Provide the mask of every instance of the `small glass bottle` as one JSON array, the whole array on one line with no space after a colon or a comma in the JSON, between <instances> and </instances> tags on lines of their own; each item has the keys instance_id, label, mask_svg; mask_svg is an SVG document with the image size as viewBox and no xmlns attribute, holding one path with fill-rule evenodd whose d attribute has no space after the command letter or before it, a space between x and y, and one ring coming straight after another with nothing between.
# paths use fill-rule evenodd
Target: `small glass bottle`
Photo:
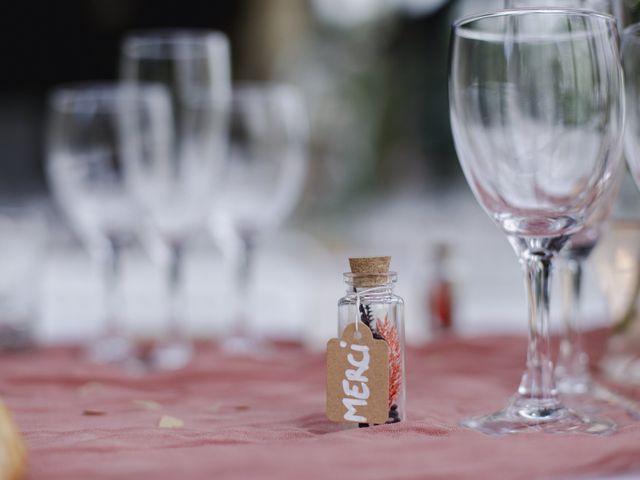
<instances>
[{"instance_id":1,"label":"small glass bottle","mask_svg":"<svg viewBox=\"0 0 640 480\"><path fill-rule=\"evenodd\" d=\"M358 320L372 330L374 339L384 339L389 346L389 416L386 423L395 423L406 420L405 402L406 398L405 363L404 357L405 345L404 322L404 300L393 292L398 274L389 271L390 257L349 258L352 271L344 274L344 279L347 286L347 294L338 302L338 337L342 334L347 325ZM370 425L360 424L362 428Z\"/></svg>"},{"instance_id":2,"label":"small glass bottle","mask_svg":"<svg viewBox=\"0 0 640 480\"><path fill-rule=\"evenodd\" d=\"M428 285L427 298L427 309L429 321L429 328L434 337L442 335L452 331L454 322L454 285L451 278L449 259L450 255L448 245L441 243L435 244L433 255L433 271Z\"/></svg>"}]
</instances>

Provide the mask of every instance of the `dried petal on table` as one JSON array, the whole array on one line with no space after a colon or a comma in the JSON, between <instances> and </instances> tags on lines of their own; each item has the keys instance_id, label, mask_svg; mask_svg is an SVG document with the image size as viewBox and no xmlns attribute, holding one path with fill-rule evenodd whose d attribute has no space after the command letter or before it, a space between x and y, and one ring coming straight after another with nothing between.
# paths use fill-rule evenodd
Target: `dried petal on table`
<instances>
[{"instance_id":1,"label":"dried petal on table","mask_svg":"<svg viewBox=\"0 0 640 480\"><path fill-rule=\"evenodd\" d=\"M171 416L167 415L163 415L160 420L158 426L160 428L180 428L184 426L184 421L176 417Z\"/></svg>"},{"instance_id":2,"label":"dried petal on table","mask_svg":"<svg viewBox=\"0 0 640 480\"><path fill-rule=\"evenodd\" d=\"M161 406L160 404L154 401L148 400L133 400L132 403L138 407L145 410L158 410L162 407Z\"/></svg>"},{"instance_id":3,"label":"dried petal on table","mask_svg":"<svg viewBox=\"0 0 640 480\"><path fill-rule=\"evenodd\" d=\"M103 389L104 385L100 382L90 381L78 387L78 392L82 395L86 395L90 394L95 393Z\"/></svg>"},{"instance_id":4,"label":"dried petal on table","mask_svg":"<svg viewBox=\"0 0 640 480\"><path fill-rule=\"evenodd\" d=\"M101 410L88 408L90 409L85 409L82 414L86 416L101 416L106 414L108 412Z\"/></svg>"}]
</instances>

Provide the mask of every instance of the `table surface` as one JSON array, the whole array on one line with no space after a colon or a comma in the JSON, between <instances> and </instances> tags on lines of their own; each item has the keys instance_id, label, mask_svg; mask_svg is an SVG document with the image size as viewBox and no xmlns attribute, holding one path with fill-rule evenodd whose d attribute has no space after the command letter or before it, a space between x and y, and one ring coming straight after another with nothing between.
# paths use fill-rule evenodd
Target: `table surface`
<instances>
[{"instance_id":1,"label":"table surface","mask_svg":"<svg viewBox=\"0 0 640 480\"><path fill-rule=\"evenodd\" d=\"M131 375L113 367L86 364L77 348L50 347L24 353L0 356L0 394L13 411L29 447L31 479L142 478L166 479L173 478L305 478L400 479L437 478L566 478L620 474L640 469L640 423L634 423L624 413L611 408L607 413L621 424L618 432L610 436L527 434L494 438L458 427L460 417L499 409L516 388L524 361L525 339L508 335L467 339L449 338L407 352L408 422L344 431L324 418L325 357L293 346L279 348L275 354L264 358L228 357L212 346L200 346L193 364L181 371ZM603 336L590 335L590 348L595 358ZM163 422L181 426L170 428L160 427Z\"/></svg>"}]
</instances>

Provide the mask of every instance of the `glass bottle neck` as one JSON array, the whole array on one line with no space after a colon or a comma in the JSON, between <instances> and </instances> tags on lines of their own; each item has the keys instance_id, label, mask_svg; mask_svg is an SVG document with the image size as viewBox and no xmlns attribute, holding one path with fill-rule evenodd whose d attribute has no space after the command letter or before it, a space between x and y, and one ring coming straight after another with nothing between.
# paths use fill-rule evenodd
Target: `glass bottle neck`
<instances>
[{"instance_id":1,"label":"glass bottle neck","mask_svg":"<svg viewBox=\"0 0 640 480\"><path fill-rule=\"evenodd\" d=\"M351 285L347 287L347 294L360 296L360 298L367 298L371 297L384 296L392 294L394 289L395 285L391 284L384 284L386 285L381 285L369 287L356 287Z\"/></svg>"},{"instance_id":2,"label":"glass bottle neck","mask_svg":"<svg viewBox=\"0 0 640 480\"><path fill-rule=\"evenodd\" d=\"M343 274L344 280L348 287L347 289L348 293L356 293L360 295L378 295L391 292L397 279L397 274L394 272L370 273L354 273L348 272Z\"/></svg>"}]
</instances>

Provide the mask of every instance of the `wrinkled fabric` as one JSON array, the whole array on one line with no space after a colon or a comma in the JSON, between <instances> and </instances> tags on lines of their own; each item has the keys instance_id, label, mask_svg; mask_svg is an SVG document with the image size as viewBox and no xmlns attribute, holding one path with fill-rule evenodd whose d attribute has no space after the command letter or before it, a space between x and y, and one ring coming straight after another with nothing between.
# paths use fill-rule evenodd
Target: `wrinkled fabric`
<instances>
[{"instance_id":1,"label":"wrinkled fabric","mask_svg":"<svg viewBox=\"0 0 640 480\"><path fill-rule=\"evenodd\" d=\"M408 421L397 424L346 430L324 419L325 371L324 356L288 346L265 358L228 357L213 346L199 345L194 362L182 371L131 375L115 367L86 364L78 349L63 347L41 348L32 352L0 356L0 394L12 410L29 446L30 479L249 479L381 479L566 478L640 471L640 426L616 408L605 411L622 426L616 434L604 437L534 433L494 438L458 427L459 418L499 410L516 389L524 365L525 341L522 337L496 336L470 339L449 338L407 352ZM589 349L596 358L605 337L600 331L588 338ZM165 415L181 420L185 425L178 428L159 428L159 421Z\"/></svg>"}]
</instances>

